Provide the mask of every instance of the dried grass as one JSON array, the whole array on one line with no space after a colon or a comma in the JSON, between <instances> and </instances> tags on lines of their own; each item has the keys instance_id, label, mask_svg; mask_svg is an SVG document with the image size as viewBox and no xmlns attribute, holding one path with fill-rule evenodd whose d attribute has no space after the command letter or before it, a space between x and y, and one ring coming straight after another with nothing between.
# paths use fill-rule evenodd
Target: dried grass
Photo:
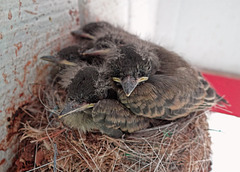
<instances>
[{"instance_id":1,"label":"dried grass","mask_svg":"<svg viewBox=\"0 0 240 172\"><path fill-rule=\"evenodd\" d=\"M97 131L85 134L79 132L79 131L66 128L58 119L56 115L62 107L65 97L65 92L55 86L34 85L34 94L37 98L28 105L20 108L25 115L22 121L23 124L20 130L19 139L20 142L18 154L15 163L15 171L130 171L161 171L165 172L182 171L209 171L211 162L210 157L211 152L210 147L211 143L208 132L208 125L205 113L200 114L196 113L186 117L161 126L140 131L130 135L126 135L121 139L115 139L101 134Z\"/></svg>"}]
</instances>

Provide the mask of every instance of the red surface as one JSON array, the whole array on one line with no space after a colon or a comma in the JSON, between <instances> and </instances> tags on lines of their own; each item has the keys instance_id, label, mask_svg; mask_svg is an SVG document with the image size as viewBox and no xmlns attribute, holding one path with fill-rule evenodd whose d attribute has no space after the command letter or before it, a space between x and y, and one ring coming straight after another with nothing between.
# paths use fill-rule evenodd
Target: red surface
<instances>
[{"instance_id":1,"label":"red surface","mask_svg":"<svg viewBox=\"0 0 240 172\"><path fill-rule=\"evenodd\" d=\"M213 108L212 111L219 112L227 114L234 115L240 117L240 79L232 78L221 76L211 74L203 73L203 75L215 89L219 95L224 96L225 99L229 102L230 106L228 106L225 108L227 111L219 109L220 108Z\"/></svg>"}]
</instances>

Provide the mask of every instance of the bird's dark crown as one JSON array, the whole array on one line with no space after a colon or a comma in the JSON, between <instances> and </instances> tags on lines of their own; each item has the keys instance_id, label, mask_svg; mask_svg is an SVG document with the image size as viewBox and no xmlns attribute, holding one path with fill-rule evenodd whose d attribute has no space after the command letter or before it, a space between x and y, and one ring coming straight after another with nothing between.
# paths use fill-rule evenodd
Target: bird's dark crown
<instances>
[{"instance_id":1,"label":"bird's dark crown","mask_svg":"<svg viewBox=\"0 0 240 172\"><path fill-rule=\"evenodd\" d=\"M98 92L96 86L96 82L98 82L99 77L99 73L97 69L94 67L86 67L80 70L79 70L75 77L72 79L72 83L69 85L68 90L68 97L70 100L74 100L80 103L86 102L87 103L95 103L99 100L103 98L105 95L105 93L103 92Z\"/></svg>"},{"instance_id":2,"label":"bird's dark crown","mask_svg":"<svg viewBox=\"0 0 240 172\"><path fill-rule=\"evenodd\" d=\"M58 55L59 57L64 59L67 60L71 61L76 59L76 58L80 56L78 50L79 50L79 46L71 46L64 48L58 52Z\"/></svg>"},{"instance_id":3,"label":"bird's dark crown","mask_svg":"<svg viewBox=\"0 0 240 172\"><path fill-rule=\"evenodd\" d=\"M124 40L115 38L113 35L104 35L104 36L99 38L96 42L95 45L97 50L98 49L103 49L115 47L116 45L120 45L124 44Z\"/></svg>"},{"instance_id":4,"label":"bird's dark crown","mask_svg":"<svg viewBox=\"0 0 240 172\"><path fill-rule=\"evenodd\" d=\"M149 58L147 53L142 53L141 51L137 50L137 48L132 45L125 45L123 46L119 46L119 48L116 54L113 54L115 57L116 55L115 60L111 61L110 67L112 72L111 75L112 77L116 77L123 78L127 76L132 76L136 78L142 77L144 76L148 77L151 73L152 68L152 64L150 58Z\"/></svg>"}]
</instances>

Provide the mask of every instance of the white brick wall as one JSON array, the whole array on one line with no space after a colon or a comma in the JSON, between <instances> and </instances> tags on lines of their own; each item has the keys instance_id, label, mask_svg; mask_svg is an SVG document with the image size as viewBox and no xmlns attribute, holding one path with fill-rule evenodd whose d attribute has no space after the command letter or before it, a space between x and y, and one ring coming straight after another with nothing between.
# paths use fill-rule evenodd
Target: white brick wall
<instances>
[{"instance_id":1,"label":"white brick wall","mask_svg":"<svg viewBox=\"0 0 240 172\"><path fill-rule=\"evenodd\" d=\"M0 4L0 125L0 162L4 163L0 167L0 171L5 171L10 164L13 156L12 151L14 147L10 148L12 143L6 143L6 137L7 131L6 127L8 124L7 120L18 106L25 103L30 96L30 92L28 90L29 84L35 81L37 75L41 74L41 69L46 63L40 62L39 57L50 53L54 53L73 41L70 35L70 31L78 28L79 19L78 4L77 0L18 0L6 0ZM6 151L4 147L8 148Z\"/></svg>"}]
</instances>

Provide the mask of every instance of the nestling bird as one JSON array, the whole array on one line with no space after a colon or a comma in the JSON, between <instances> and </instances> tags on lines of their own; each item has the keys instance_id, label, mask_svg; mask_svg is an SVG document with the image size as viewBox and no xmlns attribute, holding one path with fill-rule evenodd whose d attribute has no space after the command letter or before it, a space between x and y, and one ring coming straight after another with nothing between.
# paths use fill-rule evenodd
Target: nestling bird
<instances>
[{"instance_id":1,"label":"nestling bird","mask_svg":"<svg viewBox=\"0 0 240 172\"><path fill-rule=\"evenodd\" d=\"M84 50L77 46L70 46L63 49L54 56L43 56L41 59L49 61L61 66L61 70L56 74L59 78L58 83L68 91L68 98L64 108L59 116L65 125L71 128L78 129L83 132L90 131L93 129L98 129L103 133L113 137L119 137L124 133L131 133L147 127L150 125L150 119L146 119L142 117L139 117L130 112L127 108L117 101L116 93L111 89L111 81L105 74L105 69L107 68L102 67L102 63L101 58L93 58L89 62L89 55L86 59L78 53Z\"/></svg>"},{"instance_id":2,"label":"nestling bird","mask_svg":"<svg viewBox=\"0 0 240 172\"><path fill-rule=\"evenodd\" d=\"M86 32L95 42L93 48L87 51L86 55L90 55L99 54L104 56L108 64L109 74L116 83L116 90L118 93L119 100L134 113L137 115L152 118L158 118L166 120L172 120L189 115L191 113L197 111L203 111L219 102L227 103L224 99L220 99L220 97L215 91L201 75L183 59L175 53L169 51L164 48L149 42L141 40L136 36L129 34L125 31L105 23L92 23L83 27L82 31Z\"/></svg>"},{"instance_id":3,"label":"nestling bird","mask_svg":"<svg viewBox=\"0 0 240 172\"><path fill-rule=\"evenodd\" d=\"M40 57L42 58L40 59L44 60L55 63L55 64L64 65L69 65L76 66L76 63L82 62L80 58L79 49L84 49L80 46L78 45L74 45L72 46L71 46L64 48L61 50L56 54L52 56L50 55Z\"/></svg>"},{"instance_id":4,"label":"nestling bird","mask_svg":"<svg viewBox=\"0 0 240 172\"><path fill-rule=\"evenodd\" d=\"M90 44L85 44L85 43L84 39L79 45L75 45L69 46L60 50L59 52L54 55L50 55L42 56L41 59L47 61L51 62L55 64L52 69L50 73L52 77L50 78L55 78L57 81L59 77L63 78L59 81L60 85L64 88L68 88L67 87L65 80L69 81L69 78L72 79L77 71L78 70L82 67L88 66L91 65L96 66L103 65L105 62L103 58L99 58L95 56L88 56L80 55L87 50L92 47Z\"/></svg>"},{"instance_id":5,"label":"nestling bird","mask_svg":"<svg viewBox=\"0 0 240 172\"><path fill-rule=\"evenodd\" d=\"M147 53L144 49L139 49L138 45L132 46L127 45L125 46L119 47L119 54L115 53L113 57L109 57L109 59L116 58L114 61L109 63L112 71L111 75L114 81L121 84L123 89L119 88L117 89L119 100L134 113L137 115L153 118L158 118L166 120L174 120L178 118L186 116L193 112L199 111L203 111L214 105L220 100L215 91L201 75L179 56L160 47L153 46ZM154 63L157 58L159 63ZM222 99L223 103L224 99Z\"/></svg>"},{"instance_id":6,"label":"nestling bird","mask_svg":"<svg viewBox=\"0 0 240 172\"><path fill-rule=\"evenodd\" d=\"M148 127L153 119L174 120L188 115L197 111L202 111L216 104L220 98L203 77L184 60L178 55L152 43L143 40L120 29L105 23L103 28L107 26L106 30L97 27L91 26L89 30L85 29L86 33L80 32L80 36L88 39L89 43L88 48L78 51L80 56L89 67L90 63L85 59L95 59L100 60L100 65L104 64L102 68L98 65L90 67L91 69L79 67L77 62L73 62L76 67L69 67L63 70L60 74L62 77L61 84L69 91L68 95L69 99L61 115L66 124L74 128L78 128L83 131L88 131L93 128L97 128L102 132L114 137L119 137L124 132L133 132ZM109 93L109 89L117 91L117 97ZM84 71L90 71L85 76ZM113 80L116 84L111 84ZM79 123L83 123L80 128ZM223 103L226 100L222 99Z\"/></svg>"},{"instance_id":7,"label":"nestling bird","mask_svg":"<svg viewBox=\"0 0 240 172\"><path fill-rule=\"evenodd\" d=\"M89 131L93 129L99 129L103 133L108 135L112 137L120 137L125 132L131 133L140 129L147 128L150 124L151 119L146 118L137 116L130 112L129 110L116 100L116 96L113 91L108 85L109 83L101 78L101 70L99 71L96 67L88 66L78 70L74 77L68 81L64 77L64 82L68 82L70 84L67 86L68 92L68 99L64 108L60 115L60 117L66 125L72 128L79 129L84 132Z\"/></svg>"},{"instance_id":8,"label":"nestling bird","mask_svg":"<svg viewBox=\"0 0 240 172\"><path fill-rule=\"evenodd\" d=\"M120 27L116 27L106 22L102 22L104 21L100 22L94 22L87 24L78 30L72 31L72 35L83 40L80 38L84 38L89 40L96 41L101 38L106 37L113 42L115 43L121 43L122 40L123 42L123 43L134 38L137 38L137 36L129 33L125 31L121 28ZM119 40L121 42L118 42ZM113 41L118 41L116 42Z\"/></svg>"},{"instance_id":9,"label":"nestling bird","mask_svg":"<svg viewBox=\"0 0 240 172\"><path fill-rule=\"evenodd\" d=\"M99 129L101 132L113 137L119 137L125 132L131 133L150 126L151 119L136 116L123 105L117 101L116 93L112 89L112 82L107 74L109 73L104 70L108 69L104 65L104 58L100 58L93 56L89 56L86 58L78 53L84 50L78 46L71 46L63 49L54 56L43 56L42 59L52 62L63 67L56 75L60 78L58 82L63 88L67 89L68 95L68 99L64 108L60 115L65 125L72 128L79 129L84 132L94 129ZM93 57L91 61L89 61L89 57Z\"/></svg>"},{"instance_id":10,"label":"nestling bird","mask_svg":"<svg viewBox=\"0 0 240 172\"><path fill-rule=\"evenodd\" d=\"M147 51L143 48L141 48L137 45L127 45L119 47L119 50L115 51L113 58L110 53L108 59L116 59L109 63L112 72L111 77L116 83L120 83L121 87L117 87L118 97L120 101L134 113L141 116L152 118L158 118L166 120L174 120L188 115L193 112L206 110L214 105L220 100L220 96L217 95L215 91L202 76L177 54L167 51L161 47L153 46Z\"/></svg>"},{"instance_id":11,"label":"nestling bird","mask_svg":"<svg viewBox=\"0 0 240 172\"><path fill-rule=\"evenodd\" d=\"M82 53L92 48L93 46L93 45L86 43L86 45L84 41L80 43L82 44L69 46L60 50L57 54L53 55L42 56L41 59L47 61L54 63L64 68L67 66L75 66L80 65L82 66L83 64L98 65L103 64L104 62L102 58L96 58L95 56L91 56L85 57L87 56L82 55Z\"/></svg>"},{"instance_id":12,"label":"nestling bird","mask_svg":"<svg viewBox=\"0 0 240 172\"><path fill-rule=\"evenodd\" d=\"M136 40L141 41L137 36L129 33L125 31L121 28L120 27L116 27L106 22L95 22L87 24L78 30L72 32L72 35L78 39L80 39L80 42L88 40L89 45L93 46L83 53L81 54L86 55L103 55L107 53L108 53L109 48L116 46L119 46L131 43L134 43Z\"/></svg>"}]
</instances>

